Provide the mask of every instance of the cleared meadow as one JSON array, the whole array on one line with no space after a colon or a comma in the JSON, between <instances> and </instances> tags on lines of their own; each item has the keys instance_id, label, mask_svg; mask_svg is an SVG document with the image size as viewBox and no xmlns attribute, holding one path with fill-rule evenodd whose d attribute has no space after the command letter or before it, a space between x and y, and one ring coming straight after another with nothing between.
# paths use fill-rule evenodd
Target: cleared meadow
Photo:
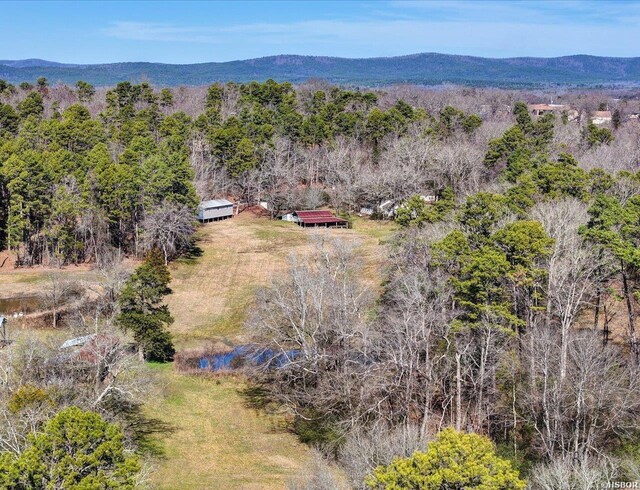
<instances>
[{"instance_id":1,"label":"cleared meadow","mask_svg":"<svg viewBox=\"0 0 640 490\"><path fill-rule=\"evenodd\" d=\"M153 414L172 424L176 430L162 441L166 454L151 477L154 488L167 489L191 488L259 489L284 488L309 457L309 451L285 426L282 419L249 407L242 391L245 386L243 381L231 376L215 377L187 375L175 372L169 365L160 369L166 395L151 406ZM304 230L291 223L270 220L245 213L230 220L208 224L198 231L199 256L183 259L171 266L173 295L168 297L168 303L175 320L172 330L178 350L219 342L230 344L242 342L252 335L245 323L257 287L268 284L272 277L286 270L288 257L293 252L302 254L309 250L309 238L316 232L356 242L363 263L364 277L374 286L379 286L383 256L381 243L396 230L393 224L357 220L351 230Z\"/></svg>"}]
</instances>

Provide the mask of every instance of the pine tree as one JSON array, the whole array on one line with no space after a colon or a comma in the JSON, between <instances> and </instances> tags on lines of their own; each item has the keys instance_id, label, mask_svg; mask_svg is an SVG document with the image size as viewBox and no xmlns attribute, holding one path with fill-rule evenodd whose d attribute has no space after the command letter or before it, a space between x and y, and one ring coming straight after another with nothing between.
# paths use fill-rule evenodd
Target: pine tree
<instances>
[{"instance_id":1,"label":"pine tree","mask_svg":"<svg viewBox=\"0 0 640 490\"><path fill-rule=\"evenodd\" d=\"M29 436L27 449L16 457L7 452L0 453L0 488L16 490L23 489L51 489L55 488L82 489L104 489L109 488L132 489L136 486L135 477L141 468L137 457L126 453L124 443L124 435L118 426L105 422L99 414L83 411L77 407L69 407L60 412L46 424L41 432Z\"/></svg>"},{"instance_id":2,"label":"pine tree","mask_svg":"<svg viewBox=\"0 0 640 490\"><path fill-rule=\"evenodd\" d=\"M612 115L612 125L615 130L619 129L620 126L622 122L622 117L621 113L619 109L615 109Z\"/></svg>"},{"instance_id":3,"label":"pine tree","mask_svg":"<svg viewBox=\"0 0 640 490\"><path fill-rule=\"evenodd\" d=\"M116 322L123 330L131 332L138 346L140 358L158 362L171 362L175 353L171 335L167 328L174 320L169 311L168 307L161 303L165 295L172 293L168 286L170 279L170 273L159 250L153 249L146 257L142 265L136 269L123 288L119 302L121 310Z\"/></svg>"},{"instance_id":4,"label":"pine tree","mask_svg":"<svg viewBox=\"0 0 640 490\"><path fill-rule=\"evenodd\" d=\"M475 434L465 434L449 428L441 431L425 452L417 451L409 458L397 458L389 466L380 466L367 478L366 483L369 488L401 490L418 489L429 490L450 489L519 490L525 488L525 483L519 476L518 471L513 468L511 462L497 456L493 445L488 438Z\"/></svg>"}]
</instances>

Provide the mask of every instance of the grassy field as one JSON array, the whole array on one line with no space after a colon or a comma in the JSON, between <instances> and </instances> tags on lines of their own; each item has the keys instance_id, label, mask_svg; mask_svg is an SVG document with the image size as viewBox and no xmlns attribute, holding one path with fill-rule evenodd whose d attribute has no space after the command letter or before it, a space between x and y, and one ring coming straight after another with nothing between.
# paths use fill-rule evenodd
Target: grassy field
<instances>
[{"instance_id":1,"label":"grassy field","mask_svg":"<svg viewBox=\"0 0 640 490\"><path fill-rule=\"evenodd\" d=\"M282 420L249 407L241 392L245 384L233 377L212 378L183 375L164 365L161 372L166 396L153 405L153 413L174 425L176 431L163 440L166 455L152 475L153 487L161 489L268 489L285 488L287 480L297 473L309 456L308 448L298 442L297 438L283 427ZM304 253L309 248L309 238L315 231L302 229L291 223L274 221L244 213L234 219L205 225L199 232L200 256L180 260L172 266L172 294L167 300L175 321L172 329L178 349L190 348L213 342L240 343L251 336L250 327L245 327L245 320L252 305L255 289L286 269L288 256L293 252ZM321 230L317 232L354 241L360 248L365 275L374 286L380 283L380 268L383 256L381 244L395 229L393 225L357 220L351 230Z\"/></svg>"},{"instance_id":2,"label":"grassy field","mask_svg":"<svg viewBox=\"0 0 640 490\"><path fill-rule=\"evenodd\" d=\"M41 294L47 287L52 275L64 280L70 280L82 282L95 282L97 279L97 273L84 264L83 266L68 266L62 269L56 268L51 268L37 267L25 269L21 268L14 268L0 269L0 298L12 298L20 296L31 296Z\"/></svg>"},{"instance_id":3,"label":"grassy field","mask_svg":"<svg viewBox=\"0 0 640 490\"><path fill-rule=\"evenodd\" d=\"M179 348L199 345L204 339L233 342L241 340L241 328L256 287L266 283L273 274L282 271L285 266L287 254L293 250L306 245L307 237L302 230L285 223L242 214L231 220L207 224L198 233L198 246L202 251L201 256L181 260L172 267L172 294L168 299L169 307L176 320L172 330Z\"/></svg>"},{"instance_id":4,"label":"grassy field","mask_svg":"<svg viewBox=\"0 0 640 490\"><path fill-rule=\"evenodd\" d=\"M166 384L164 398L151 406L153 414L172 423L176 429L163 443L165 450L164 458L159 461L152 475L153 488L170 489L276 489L285 487L286 483L300 468L307 458L307 448L282 427L281 419L247 407L242 392L245 383L233 377L213 378L183 375L174 371L171 366L162 366L162 378Z\"/></svg>"}]
</instances>

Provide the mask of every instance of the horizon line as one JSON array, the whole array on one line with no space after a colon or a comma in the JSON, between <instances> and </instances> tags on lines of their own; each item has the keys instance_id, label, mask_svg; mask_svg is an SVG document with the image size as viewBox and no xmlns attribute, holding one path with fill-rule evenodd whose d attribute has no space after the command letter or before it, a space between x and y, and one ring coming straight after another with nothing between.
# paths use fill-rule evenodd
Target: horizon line
<instances>
[{"instance_id":1,"label":"horizon line","mask_svg":"<svg viewBox=\"0 0 640 490\"><path fill-rule=\"evenodd\" d=\"M424 55L433 55L492 60L540 59L549 60L576 57L605 58L625 60L640 58L640 56L613 56L595 55L583 53L578 53L556 56L544 56L526 55L520 56L498 57L446 53L433 51L421 52L387 56L353 57L336 56L315 54L304 55L302 54L284 53L248 58L242 58L225 61L207 61L187 63L139 60L135 61L114 61L91 63L60 62L54 60L35 57L8 59L2 59L1 62L5 63L9 62L12 63L30 61L37 61L49 63L53 63L64 66L95 66L115 64L137 64L142 63L166 65L182 65L225 64L237 62L252 61L272 58L285 57L314 58L320 58L340 60L371 60L382 59L405 58ZM19 69L31 67L11 67Z\"/></svg>"}]
</instances>

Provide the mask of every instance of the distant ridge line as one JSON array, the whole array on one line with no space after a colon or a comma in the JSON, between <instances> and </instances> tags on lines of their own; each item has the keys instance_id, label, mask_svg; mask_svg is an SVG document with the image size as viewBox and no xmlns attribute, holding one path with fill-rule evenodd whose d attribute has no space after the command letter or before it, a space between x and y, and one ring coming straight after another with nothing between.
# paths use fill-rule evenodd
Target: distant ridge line
<instances>
[{"instance_id":1,"label":"distant ridge line","mask_svg":"<svg viewBox=\"0 0 640 490\"><path fill-rule=\"evenodd\" d=\"M253 80L262 81L272 78L278 81L303 82L311 78L321 78L333 83L366 86L374 86L407 83L427 85L454 84L474 86L521 87L567 86L572 87L621 86L640 86L640 57L605 57L586 55L573 55L549 58L533 57L491 58L433 53L419 53L393 57L347 58L324 56L278 55L236 61L177 64L149 62L129 62L98 64L68 64L38 59L12 60L0 60L0 77L12 83L31 82L44 75L52 83L60 82L71 84L81 79L99 86L112 85L120 81L138 82L145 80L160 86L201 85L226 81L248 82Z\"/></svg>"}]
</instances>

